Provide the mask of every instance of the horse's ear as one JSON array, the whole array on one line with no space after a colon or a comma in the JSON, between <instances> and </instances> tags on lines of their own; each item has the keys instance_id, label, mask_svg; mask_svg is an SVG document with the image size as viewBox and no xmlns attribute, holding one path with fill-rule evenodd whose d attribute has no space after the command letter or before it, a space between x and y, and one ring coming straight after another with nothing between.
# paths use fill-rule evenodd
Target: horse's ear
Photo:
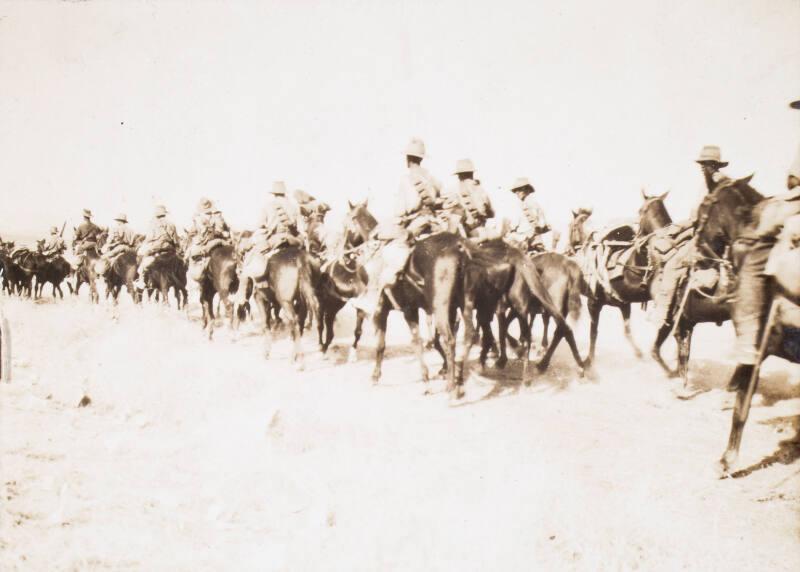
<instances>
[{"instance_id":1,"label":"horse's ear","mask_svg":"<svg viewBox=\"0 0 800 572\"><path fill-rule=\"evenodd\" d=\"M669 194L671 190L667 190L667 191L660 195L658 196L659 200L663 202Z\"/></svg>"},{"instance_id":2,"label":"horse's ear","mask_svg":"<svg viewBox=\"0 0 800 572\"><path fill-rule=\"evenodd\" d=\"M575 210L570 211L572 212L573 218L577 218L579 214L579 212Z\"/></svg>"},{"instance_id":3,"label":"horse's ear","mask_svg":"<svg viewBox=\"0 0 800 572\"><path fill-rule=\"evenodd\" d=\"M348 201L348 206L351 211L355 209L355 205L349 200Z\"/></svg>"},{"instance_id":4,"label":"horse's ear","mask_svg":"<svg viewBox=\"0 0 800 572\"><path fill-rule=\"evenodd\" d=\"M749 185L750 181L754 178L755 173L753 173L748 176L738 179L737 179L733 182L738 185L739 184Z\"/></svg>"},{"instance_id":5,"label":"horse's ear","mask_svg":"<svg viewBox=\"0 0 800 572\"><path fill-rule=\"evenodd\" d=\"M364 203L363 201L363 206L365 209L369 206L368 205L369 198L365 198Z\"/></svg>"},{"instance_id":6,"label":"horse's ear","mask_svg":"<svg viewBox=\"0 0 800 572\"><path fill-rule=\"evenodd\" d=\"M649 197L648 196L644 188L641 188L640 190L643 200L647 201Z\"/></svg>"}]
</instances>

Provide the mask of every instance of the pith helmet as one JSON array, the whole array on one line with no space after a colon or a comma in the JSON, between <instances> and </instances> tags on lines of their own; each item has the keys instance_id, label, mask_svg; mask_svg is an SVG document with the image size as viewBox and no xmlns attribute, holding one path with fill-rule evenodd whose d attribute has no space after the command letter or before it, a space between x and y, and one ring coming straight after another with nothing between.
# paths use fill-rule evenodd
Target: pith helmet
<instances>
[{"instance_id":1,"label":"pith helmet","mask_svg":"<svg viewBox=\"0 0 800 572\"><path fill-rule=\"evenodd\" d=\"M285 196L287 192L287 189L284 181L274 181L272 187L271 194L281 196Z\"/></svg>"},{"instance_id":2,"label":"pith helmet","mask_svg":"<svg viewBox=\"0 0 800 572\"><path fill-rule=\"evenodd\" d=\"M91 211L88 209L83 208L82 215L85 217L91 218L93 216Z\"/></svg>"},{"instance_id":3,"label":"pith helmet","mask_svg":"<svg viewBox=\"0 0 800 572\"><path fill-rule=\"evenodd\" d=\"M456 166L454 173L457 174L474 172L475 170L473 163L470 159L461 159L457 161Z\"/></svg>"},{"instance_id":4,"label":"pith helmet","mask_svg":"<svg viewBox=\"0 0 800 572\"><path fill-rule=\"evenodd\" d=\"M798 100L791 102L790 105L791 108L800 110L800 100Z\"/></svg>"},{"instance_id":5,"label":"pith helmet","mask_svg":"<svg viewBox=\"0 0 800 572\"><path fill-rule=\"evenodd\" d=\"M214 207L210 199L206 198L202 198L199 203L197 209L197 213L205 213L210 212L208 211Z\"/></svg>"},{"instance_id":6,"label":"pith helmet","mask_svg":"<svg viewBox=\"0 0 800 572\"><path fill-rule=\"evenodd\" d=\"M405 153L407 156L411 156L416 157L421 159L425 157L426 153L425 144L421 139L417 138L412 138L406 147Z\"/></svg>"},{"instance_id":7,"label":"pith helmet","mask_svg":"<svg viewBox=\"0 0 800 572\"><path fill-rule=\"evenodd\" d=\"M113 219L116 221L127 223L128 221L126 215L122 213L120 213Z\"/></svg>"},{"instance_id":8,"label":"pith helmet","mask_svg":"<svg viewBox=\"0 0 800 572\"><path fill-rule=\"evenodd\" d=\"M50 229L51 234L58 234L59 232L59 231L58 227L54 226Z\"/></svg>"},{"instance_id":9,"label":"pith helmet","mask_svg":"<svg viewBox=\"0 0 800 572\"><path fill-rule=\"evenodd\" d=\"M707 145L702 148L699 158L695 161L700 164L707 163L714 163L724 167L730 163L721 161L721 152L719 146L713 145Z\"/></svg>"},{"instance_id":10,"label":"pith helmet","mask_svg":"<svg viewBox=\"0 0 800 572\"><path fill-rule=\"evenodd\" d=\"M518 177L514 182L511 187L511 192L516 192L524 190L528 192L534 192L535 190L532 185L526 177Z\"/></svg>"},{"instance_id":11,"label":"pith helmet","mask_svg":"<svg viewBox=\"0 0 800 572\"><path fill-rule=\"evenodd\" d=\"M157 205L155 208L154 216L157 217L162 217L166 216L167 212L167 210L165 206L161 205Z\"/></svg>"}]
</instances>

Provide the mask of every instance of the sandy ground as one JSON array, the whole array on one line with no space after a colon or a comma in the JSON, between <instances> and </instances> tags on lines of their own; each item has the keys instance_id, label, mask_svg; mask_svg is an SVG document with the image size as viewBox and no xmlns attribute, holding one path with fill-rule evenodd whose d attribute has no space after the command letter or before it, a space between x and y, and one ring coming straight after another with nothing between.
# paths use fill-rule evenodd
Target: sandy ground
<instances>
[{"instance_id":1,"label":"sandy ground","mask_svg":"<svg viewBox=\"0 0 800 572\"><path fill-rule=\"evenodd\" d=\"M580 380L565 348L560 349L550 371L521 387L519 367L513 362L504 373L475 371L462 402L452 403L437 380L431 397L424 395L402 320L393 317L384 381L376 388L369 382L373 338L368 331L357 364L345 363L351 317L344 311L337 346L325 360L307 335L308 367L301 374L288 364L289 344L281 340L265 362L257 325L246 323L237 337L223 328L212 343L202 339L195 306L190 307L191 320L177 310L148 306L92 307L83 299L41 303L5 298L1 302L14 330L14 381L0 386L0 567L4 570L561 570L800 570L800 371L782 361L770 361L743 441L740 478L720 480L715 464L727 441L731 398L721 390L731 369L731 328L698 327L693 350L693 395L678 399L679 382L667 380L650 360L636 360L625 342L615 310L604 312L596 371ZM654 331L637 309L634 329L644 348ZM588 326L579 324L579 344L585 349ZM438 357L428 353L428 363L438 368ZM92 403L78 407L85 395Z\"/></svg>"}]
</instances>

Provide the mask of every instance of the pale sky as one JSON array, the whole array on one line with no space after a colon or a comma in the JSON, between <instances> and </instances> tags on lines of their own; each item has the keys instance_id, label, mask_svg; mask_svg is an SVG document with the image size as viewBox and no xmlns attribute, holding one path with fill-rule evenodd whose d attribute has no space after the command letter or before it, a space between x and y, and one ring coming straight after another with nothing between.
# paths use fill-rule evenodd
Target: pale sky
<instances>
[{"instance_id":1,"label":"pale sky","mask_svg":"<svg viewBox=\"0 0 800 572\"><path fill-rule=\"evenodd\" d=\"M284 0L280 2L0 2L0 233L45 232L50 224L78 224L82 207L92 208L99 224L108 224L115 213L125 211L135 228L145 229L155 203L165 203L177 224L186 224L200 196L214 198L234 227L254 227L273 179L324 198L340 211L348 198L371 197L375 210L384 215L404 170L403 148L412 135L425 139L430 157L425 164L441 181L451 183L455 160L469 156L476 164L477 174L502 210L510 205L507 187L518 176L529 177L550 220L563 227L572 207L593 205L597 220L636 215L642 186L654 193L672 189L667 205L675 219L685 217L700 195L702 179L694 160L703 144L720 144L732 177L756 173L753 184L766 195L783 191L788 166L800 143L800 114L787 106L800 96L800 0L708 0L571 2L410 0L401 2Z\"/></svg>"}]
</instances>

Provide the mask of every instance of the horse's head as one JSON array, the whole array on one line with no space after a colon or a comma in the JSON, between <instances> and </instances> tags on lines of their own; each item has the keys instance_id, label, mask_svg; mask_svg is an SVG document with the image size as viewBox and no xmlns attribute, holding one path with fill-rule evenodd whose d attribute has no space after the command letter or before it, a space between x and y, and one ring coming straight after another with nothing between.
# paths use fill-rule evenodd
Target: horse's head
<instances>
[{"instance_id":1,"label":"horse's head","mask_svg":"<svg viewBox=\"0 0 800 572\"><path fill-rule=\"evenodd\" d=\"M728 181L723 183L711 193L705 197L698 210L697 221L697 228L698 242L718 256L723 256L726 247L731 245L740 235L744 229L753 223L753 212L757 204L765 198L749 185L753 175L744 178Z\"/></svg>"},{"instance_id":2,"label":"horse's head","mask_svg":"<svg viewBox=\"0 0 800 572\"><path fill-rule=\"evenodd\" d=\"M44 249L45 241L45 239L40 239L36 241L36 246L37 252L42 253Z\"/></svg>"},{"instance_id":3,"label":"horse's head","mask_svg":"<svg viewBox=\"0 0 800 572\"><path fill-rule=\"evenodd\" d=\"M344 222L344 243L346 247L350 247L357 246L367 241L371 232L377 225L377 221L373 215L368 211L368 199L360 203L355 203L348 201L348 212L345 217Z\"/></svg>"},{"instance_id":4,"label":"horse's head","mask_svg":"<svg viewBox=\"0 0 800 572\"><path fill-rule=\"evenodd\" d=\"M567 247L569 252L574 252L580 248L587 241L588 234L584 227L586 222L593 212L590 208L580 208L571 211L573 217L568 226L568 243Z\"/></svg>"},{"instance_id":5,"label":"horse's head","mask_svg":"<svg viewBox=\"0 0 800 572\"><path fill-rule=\"evenodd\" d=\"M664 201L670 191L663 192L663 194L650 196L642 189L641 193L644 201L639 210L639 235L647 235L660 228L662 228L672 223L672 220L665 207Z\"/></svg>"}]
</instances>

